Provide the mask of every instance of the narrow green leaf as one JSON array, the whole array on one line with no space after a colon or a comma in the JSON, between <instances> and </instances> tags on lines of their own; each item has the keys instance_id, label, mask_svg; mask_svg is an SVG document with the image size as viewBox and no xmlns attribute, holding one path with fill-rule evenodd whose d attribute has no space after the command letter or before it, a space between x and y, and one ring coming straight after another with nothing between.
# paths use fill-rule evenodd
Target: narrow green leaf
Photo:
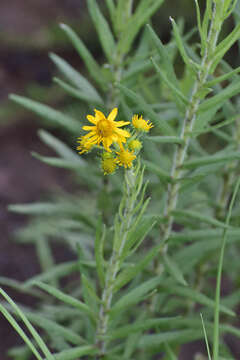
<instances>
[{"instance_id":1,"label":"narrow green leaf","mask_svg":"<svg viewBox=\"0 0 240 360\"><path fill-rule=\"evenodd\" d=\"M27 328L42 351L46 357L47 360L55 360L53 356L50 352L46 345L40 336L31 324L25 315L22 311L15 303L6 293L3 289L0 288L0 293L5 299L13 308L16 312Z\"/></svg>"},{"instance_id":2,"label":"narrow green leaf","mask_svg":"<svg viewBox=\"0 0 240 360\"><path fill-rule=\"evenodd\" d=\"M210 80L204 85L209 88L217 84L227 80L236 74L238 74L240 71L240 67L237 67L237 68L221 76L219 76L213 79L214 80Z\"/></svg>"},{"instance_id":3,"label":"narrow green leaf","mask_svg":"<svg viewBox=\"0 0 240 360\"><path fill-rule=\"evenodd\" d=\"M85 45L73 30L68 26L64 24L61 24L60 26L66 34L79 54L80 56L83 60L89 72L89 73L92 77L99 85L102 89L106 89L106 81L105 77L104 77L100 67L91 54Z\"/></svg>"},{"instance_id":4,"label":"narrow green leaf","mask_svg":"<svg viewBox=\"0 0 240 360\"><path fill-rule=\"evenodd\" d=\"M70 161L62 158L54 157L46 157L39 154L35 152L31 152L32 156L37 159L48 165L56 167L74 170L78 171L82 171L83 168L81 159L77 159L77 157L74 161L73 159Z\"/></svg>"},{"instance_id":5,"label":"narrow green leaf","mask_svg":"<svg viewBox=\"0 0 240 360\"><path fill-rule=\"evenodd\" d=\"M132 290L127 293L128 294L122 297L113 305L111 310L110 313L113 314L128 308L128 307L133 305L141 301L145 296L145 295L153 290L162 282L162 277L158 276L150 280L146 281Z\"/></svg>"},{"instance_id":6,"label":"narrow green leaf","mask_svg":"<svg viewBox=\"0 0 240 360\"><path fill-rule=\"evenodd\" d=\"M177 358L172 350L168 344L169 343L165 343L164 345L166 353L169 357L169 360L177 360Z\"/></svg>"},{"instance_id":7,"label":"narrow green leaf","mask_svg":"<svg viewBox=\"0 0 240 360\"><path fill-rule=\"evenodd\" d=\"M103 49L108 60L111 64L113 57L115 53L115 42L112 33L108 24L106 20L102 14L96 1L94 0L87 0L88 7L91 17L96 29L100 41Z\"/></svg>"},{"instance_id":8,"label":"narrow green leaf","mask_svg":"<svg viewBox=\"0 0 240 360\"><path fill-rule=\"evenodd\" d=\"M148 160L144 160L143 162L146 167L146 169L155 174L159 177L159 179L163 181L164 182L172 182L173 180L169 173L162 169L157 165Z\"/></svg>"},{"instance_id":9,"label":"narrow green leaf","mask_svg":"<svg viewBox=\"0 0 240 360\"><path fill-rule=\"evenodd\" d=\"M240 159L240 154L236 152L231 152L225 155L214 155L204 156L195 160L190 160L185 162L183 165L184 168L189 168L191 169L206 165L215 164L223 162L227 162Z\"/></svg>"},{"instance_id":10,"label":"narrow green leaf","mask_svg":"<svg viewBox=\"0 0 240 360\"><path fill-rule=\"evenodd\" d=\"M151 230L153 228L157 221L157 219L155 215L151 216L151 215L144 217L143 218L143 213L141 213L141 217L140 215L137 220L133 225L129 232L125 247L124 246L123 254L123 258L128 255L128 251L134 250L134 252L139 245L140 247L140 245L147 235ZM144 210L145 210L149 202L149 201L144 205Z\"/></svg>"},{"instance_id":11,"label":"narrow green leaf","mask_svg":"<svg viewBox=\"0 0 240 360\"><path fill-rule=\"evenodd\" d=\"M10 99L29 110L33 112L47 120L51 123L62 127L75 134L76 135L80 133L81 128L81 124L77 121L68 115L64 114L45 105L40 103L21 96L15 95L10 95Z\"/></svg>"},{"instance_id":12,"label":"narrow green leaf","mask_svg":"<svg viewBox=\"0 0 240 360\"><path fill-rule=\"evenodd\" d=\"M64 350L62 352L53 354L54 358L54 360L75 360L79 359L80 356L92 355L96 355L97 354L99 350L98 350L93 346L80 346L75 348Z\"/></svg>"},{"instance_id":13,"label":"narrow green leaf","mask_svg":"<svg viewBox=\"0 0 240 360\"><path fill-rule=\"evenodd\" d=\"M191 299L197 303L204 305L213 309L215 308L215 301L209 298L205 295L196 290L189 288L191 287L176 286L171 284L163 283L162 282L161 286L168 289L171 289L171 292L177 295L185 297L189 299ZM221 312L230 316L235 316L235 313L230 309L225 306L221 305L219 309L220 309Z\"/></svg>"},{"instance_id":14,"label":"narrow green leaf","mask_svg":"<svg viewBox=\"0 0 240 360\"><path fill-rule=\"evenodd\" d=\"M170 80L177 89L178 87L178 82L171 59L169 56L168 47L162 44L162 42L153 29L150 25L147 25L148 32L150 36L150 38L157 51L160 58L160 62L163 67L165 70L165 72Z\"/></svg>"},{"instance_id":15,"label":"narrow green leaf","mask_svg":"<svg viewBox=\"0 0 240 360\"><path fill-rule=\"evenodd\" d=\"M31 278L25 282L24 287L28 287L33 286L35 282L43 282L49 281L52 279L57 278L57 279L68 275L74 272L77 272L79 268L79 265L77 261L71 261L62 264L56 265L51 269L46 272L43 273L35 276Z\"/></svg>"},{"instance_id":16,"label":"narrow green leaf","mask_svg":"<svg viewBox=\"0 0 240 360\"><path fill-rule=\"evenodd\" d=\"M145 102L145 100L139 95L135 93L135 92L120 84L117 84L117 87L121 90L124 95L130 99L141 108L144 113L145 111L148 117L154 124L157 127L161 130L164 135L172 135L175 133L174 132L171 126L165 121L160 118L158 114L153 111L151 106Z\"/></svg>"},{"instance_id":17,"label":"narrow green leaf","mask_svg":"<svg viewBox=\"0 0 240 360\"><path fill-rule=\"evenodd\" d=\"M223 263L224 257L224 253L226 245L227 239L227 230L229 227L230 221L232 214L233 206L234 206L239 189L240 185L240 179L238 179L237 183L236 183L231 201L229 207L225 223L226 227L223 231L222 237L222 241L219 260L217 278L216 286L215 303L214 321L213 344L213 360L218 360L219 354L219 315L221 307L220 303L221 293L220 295L221 289L221 283Z\"/></svg>"},{"instance_id":18,"label":"narrow green leaf","mask_svg":"<svg viewBox=\"0 0 240 360\"><path fill-rule=\"evenodd\" d=\"M169 325L170 322L174 325L175 322L178 317L165 317L167 318L162 317L164 318L144 319L144 321L137 321L133 324L120 327L116 330L111 331L107 336L107 338L112 340L121 338L126 337L127 337L131 334L138 332L142 332L148 330L157 328L158 329L159 327Z\"/></svg>"},{"instance_id":19,"label":"narrow green leaf","mask_svg":"<svg viewBox=\"0 0 240 360\"><path fill-rule=\"evenodd\" d=\"M69 305L77 308L82 312L87 314L91 316L94 316L91 309L90 309L88 305L87 305L81 301L72 297L73 296L68 295L57 289L52 286L45 284L39 281L34 281L34 284L32 281L32 284L38 287L47 292L51 295L55 297L61 301Z\"/></svg>"},{"instance_id":20,"label":"narrow green leaf","mask_svg":"<svg viewBox=\"0 0 240 360\"><path fill-rule=\"evenodd\" d=\"M133 42L142 26L146 23L158 8L162 5L163 1L164 0L157 0L151 1L151 4L145 0L140 3L131 19L129 23L125 28L121 35L121 38L118 44L117 49L121 54L127 54ZM143 3L144 7L144 10L142 6L141 6Z\"/></svg>"},{"instance_id":21,"label":"narrow green leaf","mask_svg":"<svg viewBox=\"0 0 240 360\"><path fill-rule=\"evenodd\" d=\"M172 136L148 136L145 138L156 143L166 143L183 144L184 142L184 140L178 137Z\"/></svg>"},{"instance_id":22,"label":"narrow green leaf","mask_svg":"<svg viewBox=\"0 0 240 360\"><path fill-rule=\"evenodd\" d=\"M176 281L185 286L187 286L188 285L182 273L182 272L177 263L166 254L165 253L163 259L167 270L171 276L172 275L176 280Z\"/></svg>"},{"instance_id":23,"label":"narrow green leaf","mask_svg":"<svg viewBox=\"0 0 240 360\"><path fill-rule=\"evenodd\" d=\"M36 314L32 312L26 312L26 316L27 316L29 320L37 326L43 329L48 333L53 334L53 333L61 337L67 341L74 345L80 345L78 344L86 341L78 334L69 328L66 328L65 326L58 324L54 321L50 320L46 318L41 315Z\"/></svg>"},{"instance_id":24,"label":"narrow green leaf","mask_svg":"<svg viewBox=\"0 0 240 360\"><path fill-rule=\"evenodd\" d=\"M43 359L36 348L32 342L21 328L10 313L4 308L2 304L0 304L0 310L1 312L12 326L19 335L27 345L32 352L36 357L39 360L43 360Z\"/></svg>"},{"instance_id":25,"label":"narrow green leaf","mask_svg":"<svg viewBox=\"0 0 240 360\"><path fill-rule=\"evenodd\" d=\"M238 24L230 34L221 41L218 45L214 54L213 63L213 64L211 67L211 73L213 73L216 67L225 54L234 43L238 40L239 40L240 34L240 24Z\"/></svg>"},{"instance_id":26,"label":"narrow green leaf","mask_svg":"<svg viewBox=\"0 0 240 360\"><path fill-rule=\"evenodd\" d=\"M158 73L161 79L169 89L170 89L174 96L175 96L185 105L186 105L190 102L189 101L181 91L175 87L175 85L169 80L167 76L164 72L158 65L154 59L152 57L152 61L157 73Z\"/></svg>"},{"instance_id":27,"label":"narrow green leaf","mask_svg":"<svg viewBox=\"0 0 240 360\"><path fill-rule=\"evenodd\" d=\"M77 99L85 101L89 103L103 104L102 103L102 101L93 97L87 92L82 91L71 86L65 82L55 77L54 79L53 77L53 81L57 84L65 91L71 96Z\"/></svg>"},{"instance_id":28,"label":"narrow green leaf","mask_svg":"<svg viewBox=\"0 0 240 360\"><path fill-rule=\"evenodd\" d=\"M106 230L103 224L102 223L101 218L98 223L96 234L95 243L95 253L96 267L100 282L101 286L103 287L105 282L104 265L104 256L103 254L104 242L106 234Z\"/></svg>"},{"instance_id":29,"label":"narrow green leaf","mask_svg":"<svg viewBox=\"0 0 240 360\"><path fill-rule=\"evenodd\" d=\"M139 345L140 348L153 348L158 347L167 342L167 343L182 344L190 342L199 339L201 339L203 335L201 330L184 329L182 330L163 332L160 334L148 335L144 335L141 339Z\"/></svg>"},{"instance_id":30,"label":"narrow green leaf","mask_svg":"<svg viewBox=\"0 0 240 360\"><path fill-rule=\"evenodd\" d=\"M187 67L189 67L192 69L196 70L196 66L198 65L193 63L193 62L188 56L184 47L182 36L176 23L172 17L170 17L170 21L171 21L173 27L173 31L176 42L178 48L182 58Z\"/></svg>"},{"instance_id":31,"label":"narrow green leaf","mask_svg":"<svg viewBox=\"0 0 240 360\"><path fill-rule=\"evenodd\" d=\"M48 132L44 130L40 130L39 129L38 134L42 141L54 150L61 157L70 161L76 161L76 160L83 165L85 165L85 161L80 157L69 147L62 141Z\"/></svg>"},{"instance_id":32,"label":"narrow green leaf","mask_svg":"<svg viewBox=\"0 0 240 360\"><path fill-rule=\"evenodd\" d=\"M206 345L207 349L208 356L209 360L211 360L210 350L209 347L207 335L204 322L202 314L200 313L202 324L204 335Z\"/></svg>"},{"instance_id":33,"label":"narrow green leaf","mask_svg":"<svg viewBox=\"0 0 240 360\"><path fill-rule=\"evenodd\" d=\"M156 255L157 255L164 245L165 244L161 243L152 248L139 262L131 267L130 266L126 269L123 270L118 276L114 285L114 291L118 290L130 281L131 281L132 278L136 277L139 272L143 271L143 270Z\"/></svg>"},{"instance_id":34,"label":"narrow green leaf","mask_svg":"<svg viewBox=\"0 0 240 360\"><path fill-rule=\"evenodd\" d=\"M203 102L202 103L199 108L199 112L205 111L210 109L213 108L218 105L222 105L225 101L234 96L240 93L240 86L239 81L234 81L232 84L228 85L225 89L221 90L218 94L208 99Z\"/></svg>"},{"instance_id":35,"label":"narrow green leaf","mask_svg":"<svg viewBox=\"0 0 240 360\"><path fill-rule=\"evenodd\" d=\"M70 81L72 85L76 86L79 90L81 90L80 94L84 96L84 92L86 94L85 96L85 100L91 99L92 97L92 102L102 103L103 102L100 96L96 90L85 77L84 77L71 66L64 60L55 54L50 54L50 58L55 64L63 75ZM76 91L76 89L72 88L72 89Z\"/></svg>"},{"instance_id":36,"label":"narrow green leaf","mask_svg":"<svg viewBox=\"0 0 240 360\"><path fill-rule=\"evenodd\" d=\"M209 224L216 227L225 228L226 226L226 224L222 222L207 215L201 215L203 214L192 210L191 211L187 210L174 210L173 212L174 216L179 217L187 218L188 219L190 218L196 220L199 224L199 221Z\"/></svg>"}]
</instances>

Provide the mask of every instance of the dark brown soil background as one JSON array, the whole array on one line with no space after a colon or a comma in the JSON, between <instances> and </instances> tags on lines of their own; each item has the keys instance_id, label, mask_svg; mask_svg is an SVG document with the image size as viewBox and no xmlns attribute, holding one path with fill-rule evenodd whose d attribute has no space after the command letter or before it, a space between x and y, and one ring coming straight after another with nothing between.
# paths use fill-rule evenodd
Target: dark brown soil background
<instances>
[{"instance_id":1,"label":"dark brown soil background","mask_svg":"<svg viewBox=\"0 0 240 360\"><path fill-rule=\"evenodd\" d=\"M93 44L95 34L89 30L90 26L86 12L84 0L0 0L0 137L1 146L0 167L0 224L1 228L0 249L0 275L23 281L39 272L40 268L32 246L15 244L13 233L27 222L27 218L7 211L7 205L13 203L25 203L39 200L57 187L55 186L71 189L71 179L66 171L49 167L43 164L31 156L30 151L34 151L47 154L46 149L37 136L37 130L39 126L34 115L28 114L17 108L7 99L9 93L14 93L26 95L26 88L29 83L40 85L48 91L52 85L51 80L54 69L48 57L48 51L54 51L62 53L75 64L81 62L70 45L61 38L57 24L61 22L77 25L83 37ZM18 336L6 320L0 314L0 360L9 360L6 351L14 345L22 343ZM191 360L197 351L203 351L204 346L202 342L196 342L182 348L181 359ZM14 292L6 287L7 292L17 301L30 305L32 304L32 299ZM66 254L61 253L56 255L61 259L65 258ZM80 22L85 28L79 27ZM2 114L1 110L2 106L4 110ZM56 31L49 30L56 28Z\"/></svg>"}]
</instances>

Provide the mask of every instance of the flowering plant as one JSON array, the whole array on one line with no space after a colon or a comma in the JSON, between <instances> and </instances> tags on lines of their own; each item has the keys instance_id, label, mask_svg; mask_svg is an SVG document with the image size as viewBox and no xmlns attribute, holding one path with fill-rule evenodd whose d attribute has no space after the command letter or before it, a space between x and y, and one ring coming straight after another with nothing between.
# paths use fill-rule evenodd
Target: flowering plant
<instances>
[{"instance_id":1,"label":"flowering plant","mask_svg":"<svg viewBox=\"0 0 240 360\"><path fill-rule=\"evenodd\" d=\"M76 120L73 116L21 96L11 95L12 100L69 132L71 136L68 145L48 132L41 130L40 138L57 153L60 157L46 157L34 154L40 160L52 166L62 167L73 171L80 186L80 193L55 196L51 202L10 206L10 210L37 216L27 228L18 234L20 240L35 244L43 272L22 284L14 283L15 287L36 297L40 304L33 310L19 306L1 289L5 302L0 305L0 310L27 344L11 352L14 359L30 359L32 353L39 360L103 359L107 360L154 359L158 356L167 359L178 359L183 345L198 339L205 339L206 347L202 345L201 354L205 349L209 359L220 360L219 353L226 359L233 356L221 334L229 333L239 338L240 332L234 321L234 308L239 302L239 290L235 290L220 303L221 278L226 238L231 244L226 250L226 275L237 287L239 266L238 243L240 232L238 192L239 184L239 100L237 96L240 90L239 68L234 69L222 58L240 37L239 15L240 9L237 1L225 0L207 0L203 11L195 0L197 26L200 43L196 45L192 38L196 31L185 33L181 22L177 23L171 18L172 38L165 46L150 25L144 26L162 4L164 0L104 0L110 19L105 18L96 0L86 0L107 64L100 65L74 31L65 24L61 27L83 60L90 77L86 78L56 54L50 56L67 81L56 79L57 83L81 105ZM74 261L55 265L51 241L61 241L68 245L75 257ZM225 20L233 15L235 26L227 35L221 32ZM178 55L182 58L182 76L177 76L175 66ZM18 323L18 317L30 331L30 338ZM94 110L95 115L86 115L91 125L86 125L85 114ZM216 290L210 279L211 275L216 275ZM39 335L32 323L43 330L43 336ZM69 283L63 286L61 279L68 276ZM77 151L74 146L78 136Z\"/></svg>"}]
</instances>

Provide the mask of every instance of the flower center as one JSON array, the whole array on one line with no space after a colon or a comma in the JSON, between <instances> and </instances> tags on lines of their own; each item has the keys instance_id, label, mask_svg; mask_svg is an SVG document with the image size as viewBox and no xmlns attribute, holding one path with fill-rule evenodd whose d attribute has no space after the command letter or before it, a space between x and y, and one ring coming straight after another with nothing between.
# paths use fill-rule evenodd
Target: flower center
<instances>
[{"instance_id":1,"label":"flower center","mask_svg":"<svg viewBox=\"0 0 240 360\"><path fill-rule=\"evenodd\" d=\"M98 132L100 135L100 136L105 137L111 136L113 132L113 129L111 123L106 119L102 119L104 120L100 120L97 124L97 128Z\"/></svg>"}]
</instances>

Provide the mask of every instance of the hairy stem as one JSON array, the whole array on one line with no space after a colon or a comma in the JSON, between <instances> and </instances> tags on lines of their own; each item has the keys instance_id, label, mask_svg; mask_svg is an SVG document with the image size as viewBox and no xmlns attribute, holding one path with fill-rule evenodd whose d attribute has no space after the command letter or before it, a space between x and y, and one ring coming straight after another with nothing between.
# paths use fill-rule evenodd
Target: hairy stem
<instances>
[{"instance_id":1,"label":"hairy stem","mask_svg":"<svg viewBox=\"0 0 240 360\"><path fill-rule=\"evenodd\" d=\"M107 269L105 285L102 295L102 304L100 308L98 325L97 329L97 333L98 345L100 349L100 357L104 355L106 351L106 347L107 343L103 338L107 333L109 321L109 312L110 312L113 295L114 285L116 277L120 268L122 255L127 238L129 230L131 226L133 218L133 211L135 206L136 198L134 195L135 183L135 172L131 169L125 171L125 179L126 193L123 195L125 200L125 206L124 210L121 224L119 232L117 235L119 239L120 243L116 250L113 250Z\"/></svg>"},{"instance_id":2,"label":"hairy stem","mask_svg":"<svg viewBox=\"0 0 240 360\"><path fill-rule=\"evenodd\" d=\"M182 166L186 158L191 137L191 133L194 127L201 98L200 97L199 93L206 82L213 62L213 54L216 48L217 42L221 27L216 22L216 14L218 5L214 2L213 6L211 22L204 54L191 95L186 111L180 135L180 137L183 141L183 144L178 144L174 154L171 175L173 182L168 187L167 198L164 213L167 220L162 232L162 241L166 242L168 240L171 233L174 219L172 212L176 209L179 195L180 184L178 180L183 176L184 171ZM167 246L165 246L165 251L167 251Z\"/></svg>"}]
</instances>

